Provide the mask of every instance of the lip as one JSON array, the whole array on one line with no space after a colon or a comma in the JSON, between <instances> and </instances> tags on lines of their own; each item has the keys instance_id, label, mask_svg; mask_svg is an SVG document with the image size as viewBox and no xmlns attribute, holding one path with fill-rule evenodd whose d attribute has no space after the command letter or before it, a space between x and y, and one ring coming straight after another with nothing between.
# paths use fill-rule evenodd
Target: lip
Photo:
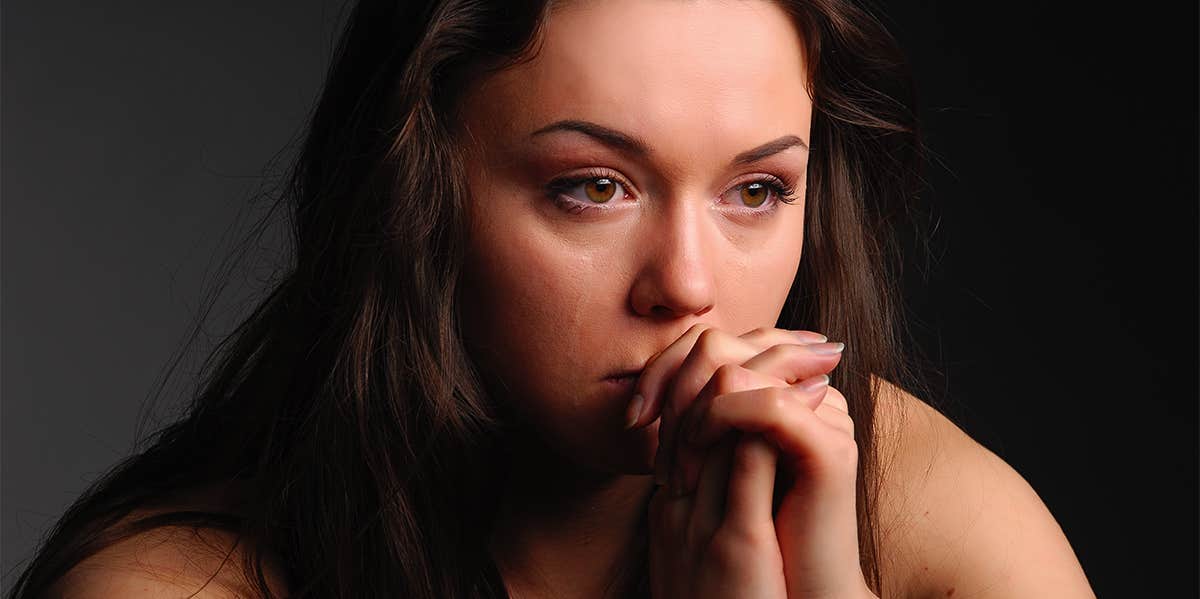
<instances>
[{"instance_id":1,"label":"lip","mask_svg":"<svg viewBox=\"0 0 1200 599\"><path fill-rule=\"evenodd\" d=\"M606 386L614 387L619 389L626 393L630 393L635 386L641 374L641 370L625 370L611 374L603 379Z\"/></svg>"},{"instance_id":2,"label":"lip","mask_svg":"<svg viewBox=\"0 0 1200 599\"><path fill-rule=\"evenodd\" d=\"M612 371L606 376L604 380L609 381L617 380L618 381L629 379L636 381L640 377L644 369L644 363L637 366L622 368Z\"/></svg>"},{"instance_id":3,"label":"lip","mask_svg":"<svg viewBox=\"0 0 1200 599\"><path fill-rule=\"evenodd\" d=\"M615 379L632 378L637 379L641 374L642 370L623 370L625 371L620 371L609 374L605 379Z\"/></svg>"},{"instance_id":4,"label":"lip","mask_svg":"<svg viewBox=\"0 0 1200 599\"><path fill-rule=\"evenodd\" d=\"M638 380L642 373L642 369L624 369L613 372L601 380L600 385L604 390L604 395L610 395L616 401L628 402L634 393Z\"/></svg>"},{"instance_id":5,"label":"lip","mask_svg":"<svg viewBox=\"0 0 1200 599\"><path fill-rule=\"evenodd\" d=\"M638 373L634 373L626 375L618 375L606 377L604 380L607 382L624 385L625 384L632 385L637 381Z\"/></svg>"}]
</instances>

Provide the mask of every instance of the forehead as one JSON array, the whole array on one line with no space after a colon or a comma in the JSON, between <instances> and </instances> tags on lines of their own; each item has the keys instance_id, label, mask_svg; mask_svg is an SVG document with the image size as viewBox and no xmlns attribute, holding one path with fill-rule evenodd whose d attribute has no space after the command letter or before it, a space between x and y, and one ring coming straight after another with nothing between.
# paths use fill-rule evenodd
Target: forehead
<instances>
[{"instance_id":1,"label":"forehead","mask_svg":"<svg viewBox=\"0 0 1200 599\"><path fill-rule=\"evenodd\" d=\"M807 142L811 112L800 32L791 17L778 5L761 0L578 0L555 7L545 23L539 52L533 59L491 76L468 99L466 107L484 127L515 143L543 125L561 119L583 119L631 132L650 141L656 152L681 158L707 148L739 145L731 153L783 134L798 134Z\"/></svg>"}]
</instances>

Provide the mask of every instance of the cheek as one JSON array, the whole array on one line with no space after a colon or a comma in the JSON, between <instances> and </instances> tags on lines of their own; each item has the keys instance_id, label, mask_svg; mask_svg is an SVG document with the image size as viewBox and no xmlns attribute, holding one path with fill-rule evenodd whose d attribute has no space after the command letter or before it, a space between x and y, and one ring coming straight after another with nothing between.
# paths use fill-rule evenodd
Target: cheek
<instances>
[{"instance_id":1,"label":"cheek","mask_svg":"<svg viewBox=\"0 0 1200 599\"><path fill-rule=\"evenodd\" d=\"M476 220L469 243L459 307L467 349L485 375L492 400L506 407L556 452L579 466L604 472L649 473L657 443L657 424L631 434L623 430L623 415L628 401L626 389L602 381L612 369L628 363L629 356L619 343L628 333L628 259L613 251L613 243L583 243L556 230L534 211L493 209Z\"/></svg>"},{"instance_id":2,"label":"cheek","mask_svg":"<svg viewBox=\"0 0 1200 599\"><path fill-rule=\"evenodd\" d=\"M790 211L777 230L757 243L737 244L725 254L730 258L718 275L719 285L717 304L723 320L732 328L744 332L759 327L772 327L776 325L800 265L803 242L803 213L789 206Z\"/></svg>"},{"instance_id":3,"label":"cheek","mask_svg":"<svg viewBox=\"0 0 1200 599\"><path fill-rule=\"evenodd\" d=\"M775 319L768 325L773 326L778 319L798 271L801 260L802 244L802 233L787 240L762 268L762 279L769 282L762 287L769 292L762 294L760 301L767 302L763 309Z\"/></svg>"},{"instance_id":4,"label":"cheek","mask_svg":"<svg viewBox=\"0 0 1200 599\"><path fill-rule=\"evenodd\" d=\"M554 448L574 462L609 472L645 471L656 446L655 427L632 439L620 429L626 401L601 379L614 365L612 332L626 298L618 278L611 275L609 261L567 245L535 227L497 224L493 224L473 237L464 275L465 290L460 299L469 348L477 364L486 372L493 400L505 404Z\"/></svg>"},{"instance_id":5,"label":"cheek","mask_svg":"<svg viewBox=\"0 0 1200 599\"><path fill-rule=\"evenodd\" d=\"M534 211L490 208L475 221L463 276L460 311L469 349L477 364L486 372L494 400L506 404L557 449L579 463L611 471L637 472L651 462L657 442L656 425L633 437L621 431L626 399L601 380L606 373L628 360L618 340L625 335L644 334L650 329L629 319L630 273L638 272L638 255L619 253L610 242L581 241L555 229ZM746 330L775 324L800 260L802 213L792 212L789 222L781 222L775 233L733 240L714 227L708 230L707 244L718 249L711 264L715 310L708 319L726 328ZM626 236L627 245L639 246L638 238Z\"/></svg>"},{"instance_id":6,"label":"cheek","mask_svg":"<svg viewBox=\"0 0 1200 599\"><path fill-rule=\"evenodd\" d=\"M528 406L531 412L560 410L597 367L600 357L595 355L594 335L601 330L617 289L594 268L594 257L568 246L516 215L506 221L494 217L473 236L465 275L469 282L462 300L471 316L464 324L473 340L477 361L502 380L509 391L502 400L559 406Z\"/></svg>"}]
</instances>

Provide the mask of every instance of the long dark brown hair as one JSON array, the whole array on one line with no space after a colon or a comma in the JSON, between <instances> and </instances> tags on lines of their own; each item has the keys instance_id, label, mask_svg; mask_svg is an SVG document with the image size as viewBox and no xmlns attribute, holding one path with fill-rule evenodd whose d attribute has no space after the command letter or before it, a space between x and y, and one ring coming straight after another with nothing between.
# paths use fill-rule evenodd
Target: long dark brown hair
<instances>
[{"instance_id":1,"label":"long dark brown hair","mask_svg":"<svg viewBox=\"0 0 1200 599\"><path fill-rule=\"evenodd\" d=\"M184 417L147 439L142 450L116 466L69 508L15 584L9 598L39 597L75 564L123 538L160 526L216 527L253 541L242 565L268 597L262 558L267 549L279 558L291 597L483 598L507 595L485 542L494 513L487 499L504 480L505 412L491 401L463 344L457 314L468 196L459 147L454 145L459 100L473 81L534 55L548 3L510 0L362 1L349 14L316 109L276 205L290 218L290 261L267 296L213 352ZM858 506L861 564L870 587L882 596L876 523L880 463L874 416L879 379L911 387L916 380L901 351L904 330L897 316L899 251L892 229L906 218L917 187L920 147L909 75L896 43L871 11L845 0L803 0L783 3L804 34L814 103L803 259L777 326L815 330L848 344L832 382L848 397L860 450ZM241 489L229 510L169 510L181 491L214 485ZM633 575L624 595L646 596L646 562L630 562ZM132 510L152 506L169 509L152 517L123 521Z\"/></svg>"}]
</instances>

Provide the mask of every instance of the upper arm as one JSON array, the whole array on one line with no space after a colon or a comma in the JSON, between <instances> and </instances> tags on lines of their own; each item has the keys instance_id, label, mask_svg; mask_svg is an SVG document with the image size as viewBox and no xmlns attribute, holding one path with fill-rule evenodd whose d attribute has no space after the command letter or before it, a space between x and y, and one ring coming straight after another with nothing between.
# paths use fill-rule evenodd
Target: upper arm
<instances>
[{"instance_id":1,"label":"upper arm","mask_svg":"<svg viewBox=\"0 0 1200 599\"><path fill-rule=\"evenodd\" d=\"M112 597L145 598L165 598L230 599L256 596L253 572L244 571L242 565L245 541L238 542L235 535L222 530L166 526L141 533L105 548L76 565L55 584L50 596L66 599L96 599ZM264 574L275 597L285 597L286 591L278 567L268 558L264 563Z\"/></svg>"},{"instance_id":2,"label":"upper arm","mask_svg":"<svg viewBox=\"0 0 1200 599\"><path fill-rule=\"evenodd\" d=\"M937 534L931 541L946 538L943 587L957 587L963 596L986 598L1028 597L1095 598L1079 563L1061 528L1035 491L1015 470L992 452L972 441L969 448L952 458L945 468L961 482L955 485L959 508L945 510L940 522L932 528ZM951 489L943 489L941 493L946 496Z\"/></svg>"},{"instance_id":3,"label":"upper arm","mask_svg":"<svg viewBox=\"0 0 1200 599\"><path fill-rule=\"evenodd\" d=\"M1080 564L1059 525L1029 483L1005 461L975 441L936 410L905 393L902 441L893 449L890 473L883 478L882 519L893 526L884 532L897 565L892 573L902 579L903 597L1009 598L1022 597L1095 598Z\"/></svg>"}]
</instances>

